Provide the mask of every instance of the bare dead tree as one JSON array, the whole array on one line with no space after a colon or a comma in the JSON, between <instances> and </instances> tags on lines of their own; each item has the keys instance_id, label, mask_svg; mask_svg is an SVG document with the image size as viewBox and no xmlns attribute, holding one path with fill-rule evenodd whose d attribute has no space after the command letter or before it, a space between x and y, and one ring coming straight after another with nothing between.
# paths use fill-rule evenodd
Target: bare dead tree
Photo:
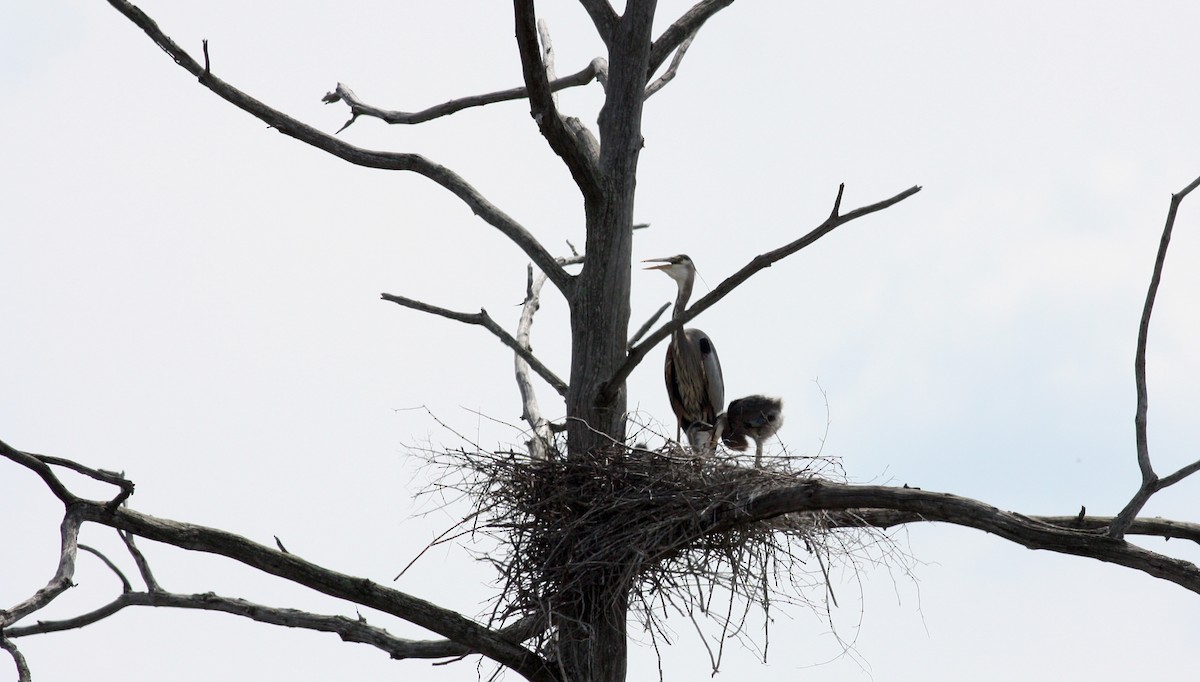
<instances>
[{"instance_id":1,"label":"bare dead tree","mask_svg":"<svg viewBox=\"0 0 1200 682\"><path fill-rule=\"evenodd\" d=\"M630 0L619 15L606 0L579 0L607 51L573 75L554 77L549 32L537 19L533 0L513 0L513 15L523 83L505 90L465 97L410 113L367 104L341 83L323 99L351 109L345 128L363 116L410 126L501 101L524 100L543 137L567 168L583 200L584 255L558 259L529 231L455 172L420 155L361 149L270 107L213 74L206 43L201 63L168 36L145 12L126 0L108 1L203 87L285 135L358 166L421 174L458 198L485 222L505 235L531 261L521 319L512 335L485 312L464 313L389 293L382 297L404 307L485 328L514 352L516 377L530 434L529 454L461 453L480 478L465 484L478 507L467 522L488 516L493 529L508 530L509 554L496 560L507 586L493 622L483 623L408 594L304 560L277 542L274 548L220 529L154 517L127 507L134 485L121 475L0 444L0 457L33 472L64 507L59 564L43 589L0 612L0 646L12 656L20 680L31 679L30 666L14 642L22 637L85 627L130 606L218 610L264 623L335 633L345 640L370 644L398 659L440 659L479 654L531 681L625 679L628 623L632 604L652 594L685 612L698 604L691 577L728 572L724 587L751 599L756 576L773 552L807 552L822 534L934 521L974 528L1025 546L1123 565L1200 593L1200 567L1130 544L1128 534L1200 541L1200 524L1136 517L1152 494L1200 470L1200 461L1160 479L1151 466L1147 442L1145 356L1150 317L1178 207L1200 178L1173 196L1138 334L1135 370L1138 397L1136 454L1143 481L1125 509L1117 517L1021 515L953 494L914 489L839 483L811 469L749 469L628 445L626 379L656 345L762 270L802 250L837 228L897 204L921 190L915 186L873 203L843 212L844 186L838 188L829 217L794 241L756 256L674 320L654 328L662 309L630 339L630 283L634 200L644 104L677 76L688 48L706 22L733 0L701 0L654 37L655 2ZM269 606L217 594L180 594L163 590L136 544L136 537L222 556L280 579L420 625L442 639L416 641L399 638L365 621ZM65 620L25 623L71 586L79 550L96 554L120 580L122 592L101 608ZM546 280L564 297L570 312L571 359L566 381L533 354L531 328ZM79 528L88 523L115 529L138 569L138 587L107 556L79 543ZM596 131L559 111L554 93L596 82L605 89ZM551 425L538 407L534 374L566 400L566 421ZM77 496L59 475L64 469L115 487L112 498L95 500ZM737 628L732 605L723 622ZM791 548L781 537L799 541L806 550Z\"/></svg>"}]
</instances>

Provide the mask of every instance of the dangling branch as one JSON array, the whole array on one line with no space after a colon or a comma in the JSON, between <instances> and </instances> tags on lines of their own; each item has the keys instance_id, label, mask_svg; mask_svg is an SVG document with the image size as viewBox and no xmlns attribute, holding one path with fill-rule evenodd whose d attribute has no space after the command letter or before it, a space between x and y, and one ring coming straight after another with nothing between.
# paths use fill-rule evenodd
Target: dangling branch
<instances>
[{"instance_id":1,"label":"dangling branch","mask_svg":"<svg viewBox=\"0 0 1200 682\"><path fill-rule=\"evenodd\" d=\"M1159 479L1151 464L1148 446L1147 420L1148 400L1146 373L1146 354L1149 325L1178 208L1185 197L1200 185L1200 176L1179 192L1172 196L1140 322L1135 359L1135 379L1137 398L1135 425L1137 460L1142 479L1139 489L1114 521L1108 531L1110 536L1116 538L1122 537L1129 525L1154 493L1185 478L1200 469L1200 461L1196 461L1165 478Z\"/></svg>"}]
</instances>

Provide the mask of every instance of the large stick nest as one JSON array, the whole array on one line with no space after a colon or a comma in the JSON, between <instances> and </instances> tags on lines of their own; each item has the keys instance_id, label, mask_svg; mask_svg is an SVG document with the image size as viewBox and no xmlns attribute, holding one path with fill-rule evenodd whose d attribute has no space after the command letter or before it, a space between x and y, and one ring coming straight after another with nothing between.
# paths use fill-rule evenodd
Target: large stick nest
<instances>
[{"instance_id":1,"label":"large stick nest","mask_svg":"<svg viewBox=\"0 0 1200 682\"><path fill-rule=\"evenodd\" d=\"M762 609L765 628L772 605L803 603L826 613L833 594L828 584L829 564L855 563L854 551L877 541L879 537L863 538L861 529L833 530L823 513L794 514L713 531L704 525L712 510L731 507L766 490L839 470L828 458L778 458L767 468L753 468L720 458L704 457L671 446L657 451L618 446L584 455L536 462L519 453L453 452L447 463L466 475L440 484L469 494L477 509L462 525L498 539L504 551L483 556L499 570L502 591L492 616L497 623L539 613L551 626L575 599L626 599L657 647L660 640L671 641L663 622L672 612L697 622L697 615L715 622L721 631L715 642L746 634L747 617L755 607ZM710 646L714 670L720 661L720 643L715 654ZM603 576L603 594L596 594L597 575ZM766 641L752 642L742 641L765 652ZM539 643L545 646L554 629L550 627Z\"/></svg>"}]
</instances>

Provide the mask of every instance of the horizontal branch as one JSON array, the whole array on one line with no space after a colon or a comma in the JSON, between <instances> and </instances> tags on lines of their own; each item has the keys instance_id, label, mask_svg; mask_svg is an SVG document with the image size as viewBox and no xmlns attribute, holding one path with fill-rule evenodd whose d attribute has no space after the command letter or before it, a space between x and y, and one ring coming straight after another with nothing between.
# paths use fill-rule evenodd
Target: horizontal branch
<instances>
[{"instance_id":1,"label":"horizontal branch","mask_svg":"<svg viewBox=\"0 0 1200 682\"><path fill-rule=\"evenodd\" d=\"M756 273L812 244L836 228L856 219L887 208L921 191L921 186L914 186L888 199L841 214L840 207L844 185L839 190L831 215L821 224L799 239L777 249L757 256L735 273L727 278L714 289L691 305L682 315L666 323L630 350L625 361L607 382L601 391L598 399L601 403L610 399L651 349L687 323L722 299Z\"/></svg>"},{"instance_id":2,"label":"horizontal branch","mask_svg":"<svg viewBox=\"0 0 1200 682\"><path fill-rule=\"evenodd\" d=\"M884 529L906 524L932 520L916 512L906 512L883 509L857 509L849 511L828 514L826 525L832 528L870 527ZM1128 535L1184 540L1200 544L1200 524L1157 518L1142 517L1134 520L1127 531ZM1100 532L1107 529L1115 517L1082 515L1056 516L1030 515L1027 519L1063 528L1094 532Z\"/></svg>"},{"instance_id":3,"label":"horizontal branch","mask_svg":"<svg viewBox=\"0 0 1200 682\"><path fill-rule=\"evenodd\" d=\"M497 323L490 316L483 308L477 313L464 313L450 310L397 295L382 293L381 298L405 307L469 324L482 326L491 332L529 364L532 369L536 372L560 394L565 397L568 385L535 357L529 349L523 346Z\"/></svg>"},{"instance_id":4,"label":"horizontal branch","mask_svg":"<svg viewBox=\"0 0 1200 682\"><path fill-rule=\"evenodd\" d=\"M1090 524L1087 517L1077 523L1089 523L1086 527L1057 525L1044 519L1064 519L1073 524L1078 517L1032 517L1005 511L979 501L950 494L909 488L840 484L810 479L793 486L766 491L739 505L717 509L710 513L704 534L790 513L819 511L850 512L847 517L859 516L869 520L882 509L887 525L920 521L944 522L985 531L1026 547L1091 558L1132 568L1177 584L1193 592L1200 593L1200 568L1190 562L1162 555L1107 535L1103 526ZM1156 530L1150 534L1183 533L1190 539L1200 538L1200 528L1193 524L1151 525L1153 520L1145 520L1141 528Z\"/></svg>"},{"instance_id":5,"label":"horizontal branch","mask_svg":"<svg viewBox=\"0 0 1200 682\"><path fill-rule=\"evenodd\" d=\"M509 640L500 633L452 611L366 579L351 576L331 570L223 530L158 518L122 508L111 510L99 503L81 499L71 507L83 520L97 523L180 548L225 556L266 573L303 585L321 593L385 612L434 632L475 652L488 657L534 682L551 682L557 678L539 655Z\"/></svg>"},{"instance_id":6,"label":"horizontal branch","mask_svg":"<svg viewBox=\"0 0 1200 682\"><path fill-rule=\"evenodd\" d=\"M351 109L351 117L337 132L344 130L362 116L376 118L390 124L411 125L425 122L450 115L466 109L502 102L528 98L528 89L523 86L485 94L458 98L415 112L382 109L363 102L350 88L339 82L333 91L326 94L321 100L327 103L345 102ZM596 58L583 69L573 74L549 81L548 87L553 92L590 83L606 71L606 62L601 58Z\"/></svg>"},{"instance_id":7,"label":"horizontal branch","mask_svg":"<svg viewBox=\"0 0 1200 682\"><path fill-rule=\"evenodd\" d=\"M239 599L220 596L213 593L183 594L155 591L151 592L125 592L107 604L90 612L68 619L39 622L33 625L6 629L6 634L13 638L77 629L97 622L131 606L162 607L222 612L244 617L261 623L337 634L343 641L367 644L383 651L394 659L434 659L466 656L475 652L452 640L414 640L397 637L378 627L368 624L364 619L316 614L295 609L270 607ZM498 635L516 644L537 634L541 620L530 617L497 631Z\"/></svg>"},{"instance_id":8,"label":"horizontal branch","mask_svg":"<svg viewBox=\"0 0 1200 682\"><path fill-rule=\"evenodd\" d=\"M356 165L379 169L415 172L431 180L454 194L486 222L496 228L518 246L549 278L569 299L573 279L526 229L486 199L460 176L452 171L417 154L380 152L356 147L294 119L252 97L214 76L206 66L202 66L161 30L153 20L138 8L125 0L108 0L110 4L140 28L179 65L197 78L201 84L222 98L263 121L280 132Z\"/></svg>"}]
</instances>

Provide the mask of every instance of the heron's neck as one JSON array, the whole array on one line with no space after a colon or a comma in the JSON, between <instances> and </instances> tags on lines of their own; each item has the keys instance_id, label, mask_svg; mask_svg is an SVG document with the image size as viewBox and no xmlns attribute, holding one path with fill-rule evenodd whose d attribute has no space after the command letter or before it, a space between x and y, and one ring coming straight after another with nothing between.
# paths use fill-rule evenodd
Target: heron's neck
<instances>
[{"instance_id":1,"label":"heron's neck","mask_svg":"<svg viewBox=\"0 0 1200 682\"><path fill-rule=\"evenodd\" d=\"M679 284L678 292L673 311L673 317L677 319L684 313L691 295L693 286L693 279L689 277ZM683 336L684 332L682 325L674 331L673 336L680 340Z\"/></svg>"}]
</instances>

